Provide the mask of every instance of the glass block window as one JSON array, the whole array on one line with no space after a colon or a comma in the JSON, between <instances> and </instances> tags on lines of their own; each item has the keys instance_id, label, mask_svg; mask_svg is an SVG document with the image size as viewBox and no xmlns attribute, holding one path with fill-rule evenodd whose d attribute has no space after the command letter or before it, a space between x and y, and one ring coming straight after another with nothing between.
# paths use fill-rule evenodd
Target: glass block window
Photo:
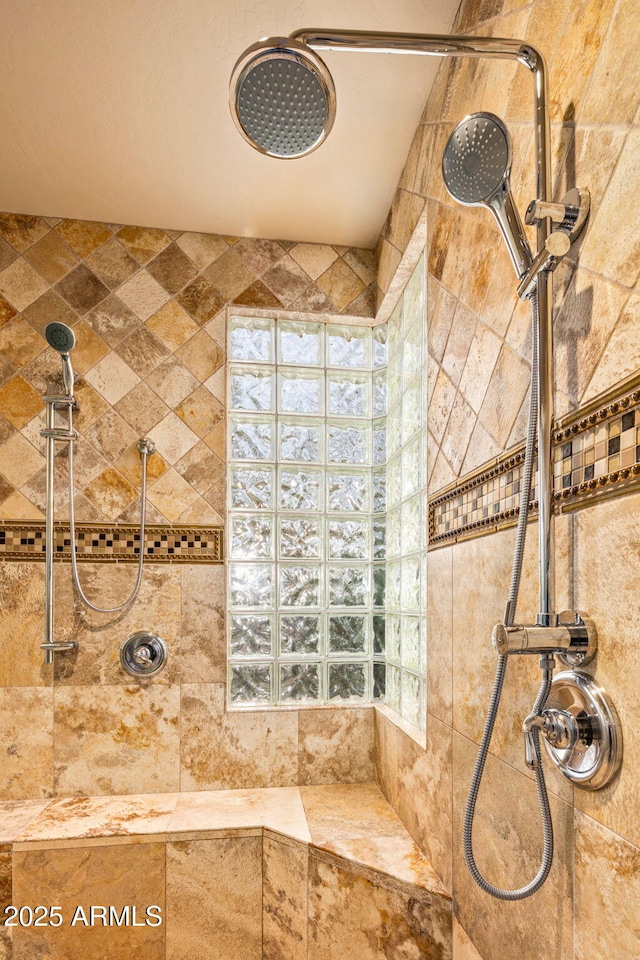
<instances>
[{"instance_id":1,"label":"glass block window","mask_svg":"<svg viewBox=\"0 0 640 960\"><path fill-rule=\"evenodd\" d=\"M380 530L372 520L374 444L381 444L372 424L373 402L374 337L371 328L252 318L232 317L229 331L229 608L230 700L235 705L369 701L373 698L373 612L378 609L383 587L372 569L373 552L379 549Z\"/></svg>"}]
</instances>

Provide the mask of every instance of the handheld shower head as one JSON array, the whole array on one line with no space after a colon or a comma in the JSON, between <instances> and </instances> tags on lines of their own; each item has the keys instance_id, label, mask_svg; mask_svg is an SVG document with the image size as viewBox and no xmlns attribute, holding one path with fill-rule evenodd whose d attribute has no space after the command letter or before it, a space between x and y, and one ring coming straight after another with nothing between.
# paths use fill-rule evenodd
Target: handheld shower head
<instances>
[{"instance_id":1,"label":"handheld shower head","mask_svg":"<svg viewBox=\"0 0 640 960\"><path fill-rule=\"evenodd\" d=\"M259 152L275 158L292 159L304 156L316 149L325 140L333 125L336 109L335 87L328 69L320 57L304 43L288 38L273 37L261 40L247 49L238 60L232 72L230 83L230 107L233 119L243 137Z\"/></svg>"},{"instance_id":2,"label":"handheld shower head","mask_svg":"<svg viewBox=\"0 0 640 960\"><path fill-rule=\"evenodd\" d=\"M74 375L70 357L70 351L75 347L76 339L73 330L64 324L59 322L51 322L46 327L44 332L46 340L51 347L61 354L64 386L66 391L69 396L73 396L74 379Z\"/></svg>"},{"instance_id":3,"label":"handheld shower head","mask_svg":"<svg viewBox=\"0 0 640 960\"><path fill-rule=\"evenodd\" d=\"M462 205L487 207L495 217L509 251L518 279L526 273L532 261L531 251L518 213L513 201L509 182L512 159L511 143L507 129L499 118L489 113L476 113L463 119L453 131L445 147L442 164L442 170L447 192Z\"/></svg>"}]
</instances>

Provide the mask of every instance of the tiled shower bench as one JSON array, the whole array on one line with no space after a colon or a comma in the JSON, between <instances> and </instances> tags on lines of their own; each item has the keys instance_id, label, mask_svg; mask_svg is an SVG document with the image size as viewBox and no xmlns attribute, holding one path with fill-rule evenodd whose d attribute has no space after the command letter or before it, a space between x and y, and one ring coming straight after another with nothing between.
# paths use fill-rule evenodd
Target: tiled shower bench
<instances>
[{"instance_id":1,"label":"tiled shower bench","mask_svg":"<svg viewBox=\"0 0 640 960\"><path fill-rule=\"evenodd\" d=\"M0 802L0 897L3 905L32 908L17 915L18 925L0 932L0 958L74 960L329 960L452 960L452 899L375 784L337 785L187 793ZM34 927L37 906L61 908L62 924L58 926L55 911Z\"/></svg>"}]
</instances>

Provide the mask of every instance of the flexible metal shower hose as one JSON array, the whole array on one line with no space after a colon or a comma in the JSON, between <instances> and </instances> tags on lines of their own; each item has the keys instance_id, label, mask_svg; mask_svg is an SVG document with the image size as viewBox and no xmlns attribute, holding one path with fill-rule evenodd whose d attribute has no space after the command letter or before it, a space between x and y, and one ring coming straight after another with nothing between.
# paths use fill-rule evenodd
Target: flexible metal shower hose
<instances>
[{"instance_id":1,"label":"flexible metal shower hose","mask_svg":"<svg viewBox=\"0 0 640 960\"><path fill-rule=\"evenodd\" d=\"M117 613L129 606L137 597L142 579L144 555L146 508L147 454L146 448L141 450L142 460L141 516L140 525L140 543L137 576L132 593L124 602L117 606L109 608L102 608L92 603L85 594L80 582L76 554L75 514L74 501L74 455L73 442L69 442L69 512L72 572L74 584L83 603L92 610L99 613ZM68 427L71 431L71 422Z\"/></svg>"},{"instance_id":2,"label":"flexible metal shower hose","mask_svg":"<svg viewBox=\"0 0 640 960\"><path fill-rule=\"evenodd\" d=\"M463 829L463 841L465 862L474 880L485 892L498 899L512 901L524 899L535 893L546 880L553 860L553 828L540 751L539 730L535 727L532 732L537 762L535 776L543 829L543 852L541 864L537 874L527 885L515 890L501 889L485 879L477 867L473 852L472 835L476 804L499 706L505 677L508 657L504 655L499 657L494 684L483 734L468 796ZM526 537L533 464L535 454L538 401L538 355L537 348L538 302L535 294L531 299L532 339L532 368L528 424L516 541L505 623L513 626L519 592L524 549ZM552 668L543 667L541 686L532 713L539 714L543 711L551 686Z\"/></svg>"}]
</instances>

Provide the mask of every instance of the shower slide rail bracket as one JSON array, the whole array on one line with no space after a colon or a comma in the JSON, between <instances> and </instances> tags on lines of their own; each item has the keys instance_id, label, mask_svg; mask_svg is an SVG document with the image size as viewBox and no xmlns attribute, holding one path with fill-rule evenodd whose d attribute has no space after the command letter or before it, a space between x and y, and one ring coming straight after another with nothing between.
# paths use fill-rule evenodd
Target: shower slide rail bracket
<instances>
[{"instance_id":1,"label":"shower slide rail bracket","mask_svg":"<svg viewBox=\"0 0 640 960\"><path fill-rule=\"evenodd\" d=\"M558 654L566 664L575 667L589 663L594 657L597 651L597 631L594 623L585 613L573 611L564 611L553 616L551 625L536 624L531 626L498 624L493 628L492 639L494 648L499 655L520 654Z\"/></svg>"}]
</instances>

